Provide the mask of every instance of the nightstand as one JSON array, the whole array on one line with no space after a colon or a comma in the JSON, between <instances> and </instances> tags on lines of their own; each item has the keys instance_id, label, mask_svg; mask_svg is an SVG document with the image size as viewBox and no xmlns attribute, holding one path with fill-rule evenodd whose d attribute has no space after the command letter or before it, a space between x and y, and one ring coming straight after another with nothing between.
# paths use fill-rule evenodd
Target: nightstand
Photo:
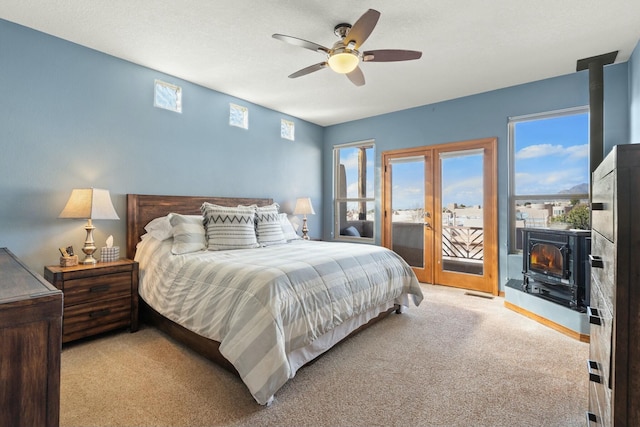
<instances>
[{"instance_id":1,"label":"nightstand","mask_svg":"<svg viewBox=\"0 0 640 427\"><path fill-rule=\"evenodd\" d=\"M44 275L47 280L63 292L63 333L62 342L64 343L115 329L127 327L133 332L138 331L138 263L128 259L122 259L112 262L100 262L94 265L79 265L71 267L51 266L45 266Z\"/></svg>"}]
</instances>

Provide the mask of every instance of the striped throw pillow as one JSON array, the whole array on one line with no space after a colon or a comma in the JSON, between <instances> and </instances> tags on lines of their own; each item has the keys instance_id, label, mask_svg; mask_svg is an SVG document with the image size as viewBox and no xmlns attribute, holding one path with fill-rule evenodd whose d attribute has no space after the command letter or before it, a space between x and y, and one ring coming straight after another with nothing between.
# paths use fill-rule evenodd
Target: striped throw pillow
<instances>
[{"instance_id":1,"label":"striped throw pillow","mask_svg":"<svg viewBox=\"0 0 640 427\"><path fill-rule=\"evenodd\" d=\"M203 215L206 233L208 250L248 249L258 247L255 229L255 207L226 207L204 202L201 208Z\"/></svg>"},{"instance_id":2,"label":"striped throw pillow","mask_svg":"<svg viewBox=\"0 0 640 427\"><path fill-rule=\"evenodd\" d=\"M202 216L183 215L174 213L168 215L173 232L173 238L172 253L177 255L200 251L206 249L207 245Z\"/></svg>"},{"instance_id":3,"label":"striped throw pillow","mask_svg":"<svg viewBox=\"0 0 640 427\"><path fill-rule=\"evenodd\" d=\"M263 246L282 244L286 243L286 242L280 222L279 217L279 206L276 202L271 205L256 208L256 232L258 243Z\"/></svg>"}]
</instances>

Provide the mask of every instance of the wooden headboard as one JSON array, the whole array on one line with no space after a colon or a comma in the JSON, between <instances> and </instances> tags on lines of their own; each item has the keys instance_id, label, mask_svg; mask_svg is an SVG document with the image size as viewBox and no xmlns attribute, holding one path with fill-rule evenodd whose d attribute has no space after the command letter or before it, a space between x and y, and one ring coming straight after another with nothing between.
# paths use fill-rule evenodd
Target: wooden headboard
<instances>
[{"instance_id":1,"label":"wooden headboard","mask_svg":"<svg viewBox=\"0 0 640 427\"><path fill-rule=\"evenodd\" d=\"M245 198L190 196L174 196L152 195L127 194L127 241L126 256L130 259L134 259L137 243L145 232L144 228L151 220L173 212L188 215L194 215L201 214L200 208L203 203L207 202L223 206L253 205L264 206L273 203L273 198Z\"/></svg>"}]
</instances>

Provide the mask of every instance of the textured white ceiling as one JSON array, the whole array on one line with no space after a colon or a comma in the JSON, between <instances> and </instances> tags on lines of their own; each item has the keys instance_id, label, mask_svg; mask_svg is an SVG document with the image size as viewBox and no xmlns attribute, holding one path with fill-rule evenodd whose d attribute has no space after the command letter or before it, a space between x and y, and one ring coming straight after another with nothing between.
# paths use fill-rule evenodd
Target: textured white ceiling
<instances>
[{"instance_id":1,"label":"textured white ceiling","mask_svg":"<svg viewBox=\"0 0 640 427\"><path fill-rule=\"evenodd\" d=\"M640 0L470 0L442 1L406 0L397 2L374 0L366 2L282 0L252 1L194 0L186 1L163 0L1 0L0 18L20 24L195 83L324 126L575 72L577 60L619 50L617 62L627 61L640 37ZM367 85L356 88L346 77L325 69L297 79L288 79L288 74L323 60L323 54L286 44L270 37L275 32L308 40L329 47L337 40L332 28L340 22L354 23L369 7L381 11L381 19L362 49L406 49L423 51L422 59L416 61L361 64Z\"/></svg>"}]
</instances>

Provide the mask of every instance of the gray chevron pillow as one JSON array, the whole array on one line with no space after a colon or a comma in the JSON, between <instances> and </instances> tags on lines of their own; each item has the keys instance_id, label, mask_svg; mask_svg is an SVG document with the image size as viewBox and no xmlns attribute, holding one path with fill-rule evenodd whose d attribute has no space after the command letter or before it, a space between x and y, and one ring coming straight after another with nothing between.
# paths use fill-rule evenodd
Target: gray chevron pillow
<instances>
[{"instance_id":1,"label":"gray chevron pillow","mask_svg":"<svg viewBox=\"0 0 640 427\"><path fill-rule=\"evenodd\" d=\"M208 245L207 246L208 250L248 249L258 247L258 244L255 231L255 207L226 207L204 202L201 208L203 215Z\"/></svg>"},{"instance_id":2,"label":"gray chevron pillow","mask_svg":"<svg viewBox=\"0 0 640 427\"><path fill-rule=\"evenodd\" d=\"M280 222L279 217L279 206L276 202L271 205L262 207L256 207L256 232L258 243L263 246L282 244L286 243L286 242Z\"/></svg>"}]
</instances>

